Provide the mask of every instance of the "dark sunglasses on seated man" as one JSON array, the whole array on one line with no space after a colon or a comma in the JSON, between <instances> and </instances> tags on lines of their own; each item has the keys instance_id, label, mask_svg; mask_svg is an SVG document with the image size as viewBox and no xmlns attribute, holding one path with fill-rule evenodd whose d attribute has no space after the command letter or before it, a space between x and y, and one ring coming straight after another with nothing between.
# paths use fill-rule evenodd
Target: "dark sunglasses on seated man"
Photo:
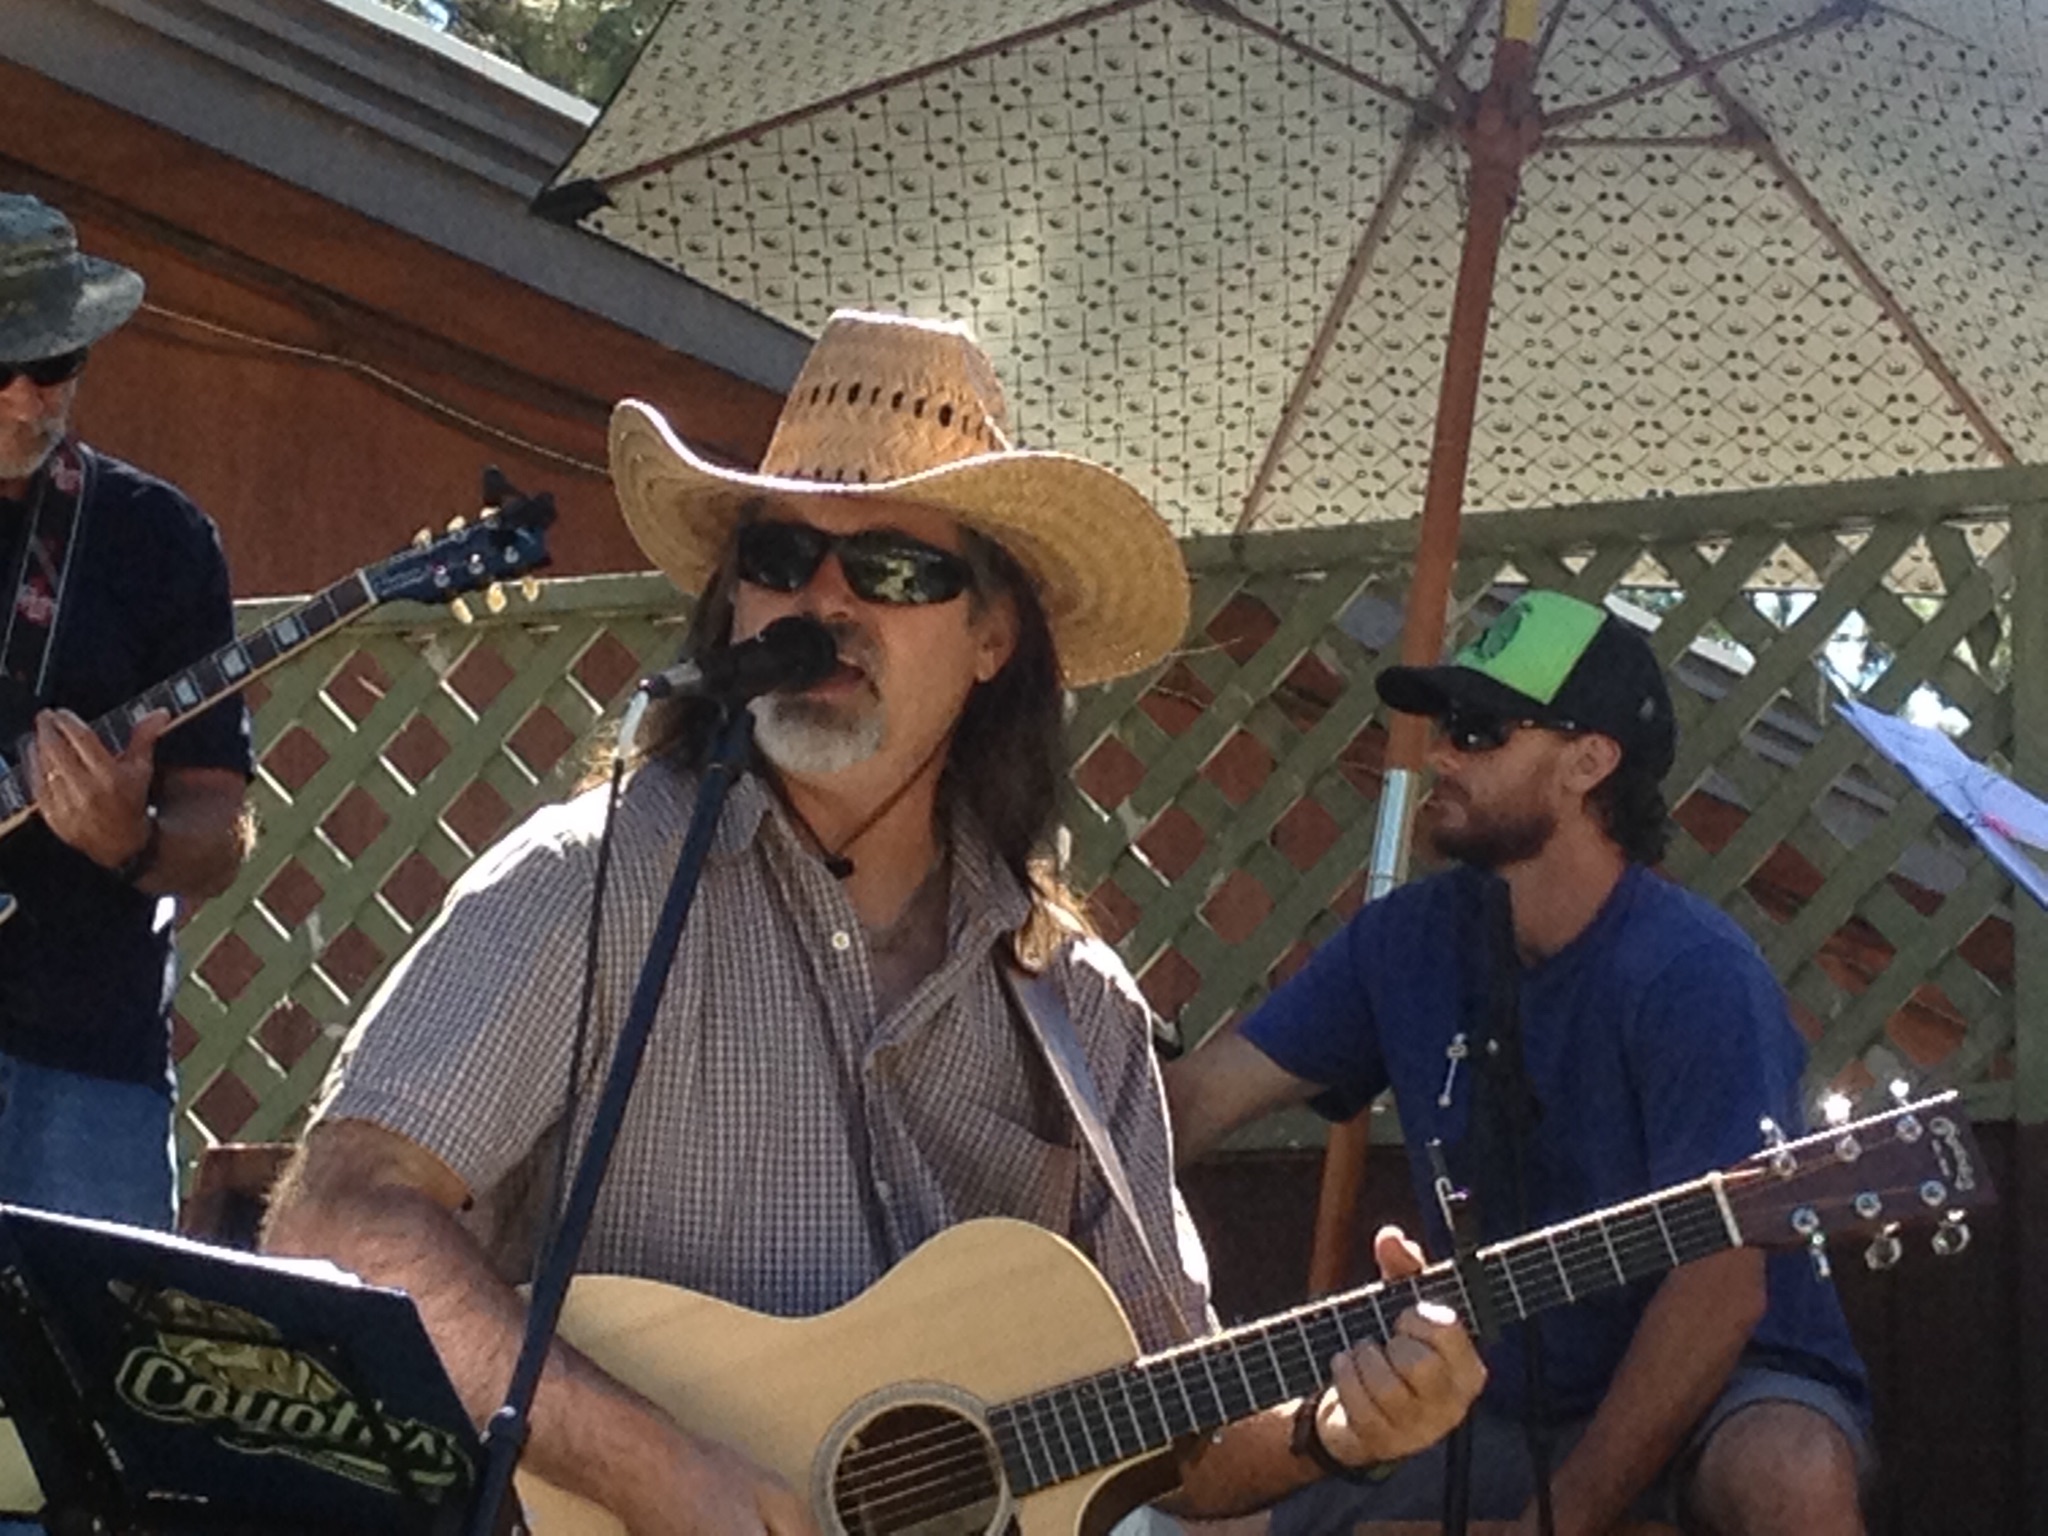
<instances>
[{"instance_id":1,"label":"dark sunglasses on seated man","mask_svg":"<svg viewBox=\"0 0 2048 1536\"><path fill-rule=\"evenodd\" d=\"M828 555L836 554L848 585L863 601L888 605L925 605L953 600L974 585L974 571L965 558L891 529L870 529L839 536L797 521L764 521L745 524L739 529L736 551L737 574L744 582L778 592L795 593L808 584Z\"/></svg>"},{"instance_id":2,"label":"dark sunglasses on seated man","mask_svg":"<svg viewBox=\"0 0 2048 1536\"><path fill-rule=\"evenodd\" d=\"M1461 754L1473 755L1491 752L1503 747L1516 731L1525 727L1550 730L1569 735L1578 733L1580 728L1571 722L1553 722L1511 717L1479 711L1453 708L1439 718L1438 727L1442 739Z\"/></svg>"},{"instance_id":3,"label":"dark sunglasses on seated man","mask_svg":"<svg viewBox=\"0 0 2048 1536\"><path fill-rule=\"evenodd\" d=\"M45 388L67 382L81 373L87 359L88 349L81 349L51 357L21 362L0 362L0 389L11 386L17 377L26 376L34 386Z\"/></svg>"}]
</instances>

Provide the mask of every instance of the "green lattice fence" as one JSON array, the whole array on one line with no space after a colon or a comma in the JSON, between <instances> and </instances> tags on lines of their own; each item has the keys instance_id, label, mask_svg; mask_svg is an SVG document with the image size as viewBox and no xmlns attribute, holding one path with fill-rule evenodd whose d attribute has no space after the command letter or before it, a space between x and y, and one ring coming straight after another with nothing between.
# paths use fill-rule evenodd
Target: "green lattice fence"
<instances>
[{"instance_id":1,"label":"green lattice fence","mask_svg":"<svg viewBox=\"0 0 2048 1536\"><path fill-rule=\"evenodd\" d=\"M2048 565L2039 555L2048 472L2014 471L1468 519L1456 608L1468 627L1525 580L1629 603L1660 621L1653 643L1673 673L1683 735L1671 786L1682 826L1668 869L1735 913L1779 968L1814 1045L1815 1083L1905 1075L1967 1084L1979 1115L2011 1115L2040 1049L2016 1031L2020 995L2048 973L2014 937L2009 883L1825 708L1829 687L1943 719L1971 752L2012 760L2038 784L2048 763L2016 723L2014 649L2048 658ZM456 873L520 814L574 782L581 738L631 677L674 645L677 603L653 577L553 583L537 604L461 629L431 614L377 615L271 679L259 707L261 849L233 891L196 914L184 942L199 961L181 999L180 1051L194 1138L273 1136L290 1131L355 1009L419 930ZM1413 528L1377 527L1192 543L1196 614L1185 650L1156 673L1080 697L1072 723L1071 876L1154 1000L1191 1041L1231 1019L1356 907L1372 833L1383 738L1370 680L1395 640ZM1281 1122L1268 1139L1307 1134L1300 1122Z\"/></svg>"}]
</instances>

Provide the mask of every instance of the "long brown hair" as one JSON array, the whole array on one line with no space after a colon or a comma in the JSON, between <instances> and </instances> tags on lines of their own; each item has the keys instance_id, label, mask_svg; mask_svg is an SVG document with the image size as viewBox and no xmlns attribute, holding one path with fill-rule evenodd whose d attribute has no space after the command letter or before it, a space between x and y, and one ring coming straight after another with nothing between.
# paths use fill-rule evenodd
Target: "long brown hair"
<instances>
[{"instance_id":1,"label":"long brown hair","mask_svg":"<svg viewBox=\"0 0 2048 1536\"><path fill-rule=\"evenodd\" d=\"M953 731L937 791L941 817L964 810L974 817L1006 868L1032 898L1032 914L1010 938L1014 957L1029 970L1041 969L1064 937L1091 931L1081 905L1061 880L1054 846L1061 786L1068 770L1064 747L1064 694L1051 630L1029 576L999 544L967 528L964 552L976 575L968 600L982 607L1006 597L1016 608L1016 648L999 674L971 690ZM718 724L718 706L703 699L675 698L650 705L628 766L660 759L687 773L702 768ZM693 608L681 650L684 658L697 658L730 640L737 575L732 542ZM759 514L759 502L742 508L743 520Z\"/></svg>"}]
</instances>

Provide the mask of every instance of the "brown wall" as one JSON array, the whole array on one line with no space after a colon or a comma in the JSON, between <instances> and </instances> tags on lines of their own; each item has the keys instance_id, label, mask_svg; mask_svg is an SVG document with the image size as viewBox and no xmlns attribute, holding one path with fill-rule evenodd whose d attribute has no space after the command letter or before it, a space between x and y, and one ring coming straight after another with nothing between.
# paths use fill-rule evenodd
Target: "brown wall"
<instances>
[{"instance_id":1,"label":"brown wall","mask_svg":"<svg viewBox=\"0 0 2048 1536\"><path fill-rule=\"evenodd\" d=\"M600 472L608 407L625 395L651 399L699 447L734 460L757 460L779 403L774 395L0 60L0 188L31 192L63 207L79 226L85 247L142 271L151 304L277 344L267 348L146 312L97 350L80 398L77 425L90 442L182 485L222 526L239 596L307 591L393 550L416 530L474 510L481 466L495 461L524 489L553 489L564 513L555 534L556 575L645 568ZM566 463L501 442L406 393L407 389L578 462Z\"/></svg>"}]
</instances>

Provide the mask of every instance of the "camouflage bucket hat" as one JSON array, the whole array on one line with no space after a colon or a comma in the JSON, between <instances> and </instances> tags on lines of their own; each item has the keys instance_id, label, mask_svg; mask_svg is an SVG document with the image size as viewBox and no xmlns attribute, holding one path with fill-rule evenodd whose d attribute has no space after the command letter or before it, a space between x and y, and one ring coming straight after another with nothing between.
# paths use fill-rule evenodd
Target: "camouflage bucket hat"
<instances>
[{"instance_id":1,"label":"camouflage bucket hat","mask_svg":"<svg viewBox=\"0 0 2048 1536\"><path fill-rule=\"evenodd\" d=\"M58 356L89 346L125 323L140 305L145 288L141 276L128 268L80 252L74 227L60 212L32 196L0 192L0 363L25 363Z\"/></svg>"}]
</instances>

